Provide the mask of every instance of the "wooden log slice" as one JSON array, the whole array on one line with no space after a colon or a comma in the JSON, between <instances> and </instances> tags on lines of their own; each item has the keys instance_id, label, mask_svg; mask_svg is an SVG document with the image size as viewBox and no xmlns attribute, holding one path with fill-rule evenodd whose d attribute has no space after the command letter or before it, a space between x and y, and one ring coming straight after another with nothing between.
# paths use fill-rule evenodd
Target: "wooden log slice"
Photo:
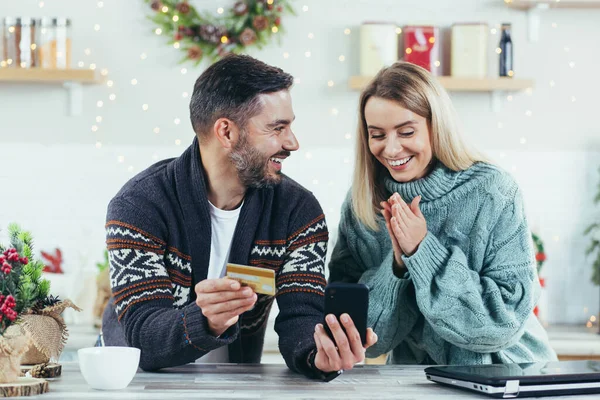
<instances>
[{"instance_id":1,"label":"wooden log slice","mask_svg":"<svg viewBox=\"0 0 600 400\"><path fill-rule=\"evenodd\" d=\"M49 388L48 382L43 379L19 377L16 382L0 384L0 397L34 396L48 392Z\"/></svg>"}]
</instances>

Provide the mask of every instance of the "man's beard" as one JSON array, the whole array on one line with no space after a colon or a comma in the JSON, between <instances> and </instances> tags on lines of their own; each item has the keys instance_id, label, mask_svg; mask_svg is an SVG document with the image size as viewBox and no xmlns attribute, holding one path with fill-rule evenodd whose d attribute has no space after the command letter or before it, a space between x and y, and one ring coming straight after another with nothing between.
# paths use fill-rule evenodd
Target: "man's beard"
<instances>
[{"instance_id":1,"label":"man's beard","mask_svg":"<svg viewBox=\"0 0 600 400\"><path fill-rule=\"evenodd\" d=\"M229 156L232 163L236 169L240 180L243 185L249 188L264 188L271 187L280 183L282 178L280 170L274 175L269 172L268 166L269 160L272 156L266 156L259 151L250 144L247 137L248 133L242 131L240 134L240 139L233 148ZM285 152L287 156L290 152Z\"/></svg>"}]
</instances>

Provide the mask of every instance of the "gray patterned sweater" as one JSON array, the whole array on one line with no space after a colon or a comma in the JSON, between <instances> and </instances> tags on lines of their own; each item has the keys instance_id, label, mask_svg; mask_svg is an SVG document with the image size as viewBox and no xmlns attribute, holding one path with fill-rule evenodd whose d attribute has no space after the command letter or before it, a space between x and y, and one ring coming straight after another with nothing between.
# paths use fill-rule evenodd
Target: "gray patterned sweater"
<instances>
[{"instance_id":1,"label":"gray patterned sweater","mask_svg":"<svg viewBox=\"0 0 600 400\"><path fill-rule=\"evenodd\" d=\"M110 282L113 296L103 315L103 337L105 345L124 345L141 348L140 366L147 371L188 363L221 346L229 345L230 363L260 363L269 312L276 297L280 311L274 324L279 337L279 348L289 368L312 377L318 377L317 371L307 363L308 356L315 348L313 336L315 324L323 321L324 269L328 232L322 209L311 193L287 177L277 186L268 189L248 190L233 238L230 262L272 269L276 272L277 296L258 295L256 306L241 316L239 322L218 338L208 331L206 319L195 302L194 286L207 277L210 252L211 226L204 175L197 140L178 158L159 162L130 180L113 199L108 206L106 229L110 264Z\"/></svg>"},{"instance_id":2,"label":"gray patterned sweater","mask_svg":"<svg viewBox=\"0 0 600 400\"><path fill-rule=\"evenodd\" d=\"M490 164L478 163L464 171L454 172L440 164L426 177L412 182L400 183L388 177L385 183L389 193L398 192L408 204L417 196L422 195L421 210L427 222L428 233L412 256L403 258L408 271L400 279L392 271L393 254L391 242L382 218L379 231L374 231L361 224L354 215L349 196L343 206L338 239L329 265L331 281L360 281L370 288L369 323L378 335L378 343L367 351L367 355L375 356L392 351L389 362L404 364L478 364L547 361L557 359L543 328L532 312L540 289L536 272L531 238L518 185L508 174Z\"/></svg>"}]
</instances>

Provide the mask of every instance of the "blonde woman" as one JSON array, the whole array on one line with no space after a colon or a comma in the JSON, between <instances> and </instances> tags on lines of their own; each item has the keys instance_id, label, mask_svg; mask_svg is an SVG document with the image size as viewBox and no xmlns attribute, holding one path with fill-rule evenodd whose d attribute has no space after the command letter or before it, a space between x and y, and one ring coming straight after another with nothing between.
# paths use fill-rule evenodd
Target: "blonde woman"
<instances>
[{"instance_id":1,"label":"blonde woman","mask_svg":"<svg viewBox=\"0 0 600 400\"><path fill-rule=\"evenodd\" d=\"M371 357L391 352L388 363L417 364L484 364L556 360L556 355L549 345L546 333L532 312L539 293L539 285L534 264L532 244L519 188L510 176L465 146L461 140L455 112L446 92L427 70L409 63L399 62L381 71L361 94L355 168L352 187L343 206L338 239L329 265L331 281L362 282L370 288L369 324L380 338L366 353Z\"/></svg>"}]
</instances>

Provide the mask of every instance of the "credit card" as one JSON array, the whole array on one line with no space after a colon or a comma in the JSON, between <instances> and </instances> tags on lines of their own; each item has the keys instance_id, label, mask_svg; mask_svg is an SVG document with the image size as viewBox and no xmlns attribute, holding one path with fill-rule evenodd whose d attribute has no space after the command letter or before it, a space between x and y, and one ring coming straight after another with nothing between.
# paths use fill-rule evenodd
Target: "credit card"
<instances>
[{"instance_id":1,"label":"credit card","mask_svg":"<svg viewBox=\"0 0 600 400\"><path fill-rule=\"evenodd\" d=\"M244 286L251 287L255 293L273 296L275 295L275 272L272 270L264 268L228 263L226 266L226 276L231 279L237 280Z\"/></svg>"}]
</instances>

